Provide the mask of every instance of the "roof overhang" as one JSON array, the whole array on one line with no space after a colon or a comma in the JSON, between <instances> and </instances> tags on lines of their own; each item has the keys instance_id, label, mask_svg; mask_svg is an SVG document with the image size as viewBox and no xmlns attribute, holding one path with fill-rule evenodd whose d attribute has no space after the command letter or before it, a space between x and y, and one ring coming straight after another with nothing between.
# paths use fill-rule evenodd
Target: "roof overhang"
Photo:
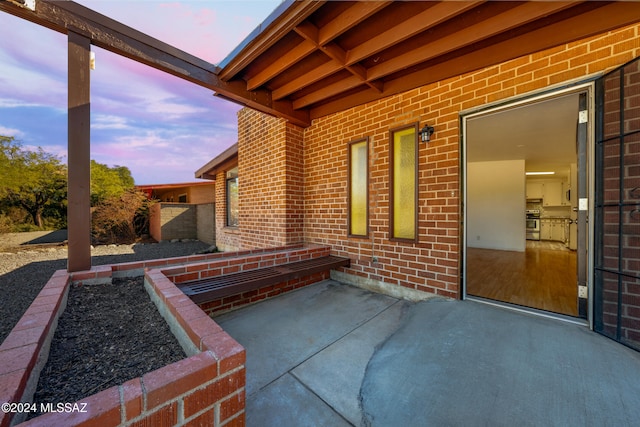
<instances>
[{"instance_id":1,"label":"roof overhang","mask_svg":"<svg viewBox=\"0 0 640 427\"><path fill-rule=\"evenodd\" d=\"M187 183L182 183L160 184L154 184L136 185L135 188L140 191L153 190L163 190L183 188L187 188L205 186L210 186L214 184L210 182L189 182Z\"/></svg>"},{"instance_id":2,"label":"roof overhang","mask_svg":"<svg viewBox=\"0 0 640 427\"><path fill-rule=\"evenodd\" d=\"M214 158L195 172L195 177L197 178L215 180L218 172L234 167L238 164L238 144L236 143Z\"/></svg>"},{"instance_id":3,"label":"roof overhang","mask_svg":"<svg viewBox=\"0 0 640 427\"><path fill-rule=\"evenodd\" d=\"M225 83L243 88L247 93L258 92L266 94L277 112L279 105L286 105L288 113L295 112L313 119L502 62L622 27L640 21L640 2L554 1L513 2L499 1L351 1L308 1L289 1L271 16L222 63L217 77Z\"/></svg>"},{"instance_id":4,"label":"roof overhang","mask_svg":"<svg viewBox=\"0 0 640 427\"><path fill-rule=\"evenodd\" d=\"M210 89L219 96L306 127L313 119L532 53L640 22L640 2L558 1L340 1L286 0L218 67L71 1L35 0L34 11L21 0L0 0L0 10L67 34L71 32L83 35L95 45Z\"/></svg>"}]
</instances>

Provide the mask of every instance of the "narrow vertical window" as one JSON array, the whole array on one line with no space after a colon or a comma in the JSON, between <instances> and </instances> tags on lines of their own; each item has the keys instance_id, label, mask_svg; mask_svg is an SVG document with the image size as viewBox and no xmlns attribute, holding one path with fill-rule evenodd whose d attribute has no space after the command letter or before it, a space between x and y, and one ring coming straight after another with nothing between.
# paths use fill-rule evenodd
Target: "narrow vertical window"
<instances>
[{"instance_id":1,"label":"narrow vertical window","mask_svg":"<svg viewBox=\"0 0 640 427\"><path fill-rule=\"evenodd\" d=\"M407 240L417 240L417 170L418 164L417 125L392 131L390 145L390 204L390 239Z\"/></svg>"},{"instance_id":2,"label":"narrow vertical window","mask_svg":"<svg viewBox=\"0 0 640 427\"><path fill-rule=\"evenodd\" d=\"M227 226L236 227L239 225L239 211L238 188L238 168L236 167L226 172L226 190Z\"/></svg>"},{"instance_id":3,"label":"narrow vertical window","mask_svg":"<svg viewBox=\"0 0 640 427\"><path fill-rule=\"evenodd\" d=\"M348 231L349 235L366 237L368 233L368 141L366 139L353 142L349 144L348 161L349 168L348 185Z\"/></svg>"}]
</instances>

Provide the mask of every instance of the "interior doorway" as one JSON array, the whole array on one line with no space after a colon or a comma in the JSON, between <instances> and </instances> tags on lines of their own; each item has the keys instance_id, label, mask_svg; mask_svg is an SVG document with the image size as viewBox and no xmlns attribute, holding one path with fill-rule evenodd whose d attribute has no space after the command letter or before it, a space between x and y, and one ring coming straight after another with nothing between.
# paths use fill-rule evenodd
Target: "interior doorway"
<instances>
[{"instance_id":1,"label":"interior doorway","mask_svg":"<svg viewBox=\"0 0 640 427\"><path fill-rule=\"evenodd\" d=\"M587 238L586 208L578 203L581 196L585 202L587 187L588 178L587 152L589 145L580 124L586 129L589 113L585 105L592 89L588 86L489 109L463 117L465 171L464 190L464 295L541 310L574 317L586 317L587 283L577 283L586 276L586 245L579 243ZM586 212L579 224L580 208ZM577 274L581 268L585 274Z\"/></svg>"}]
</instances>

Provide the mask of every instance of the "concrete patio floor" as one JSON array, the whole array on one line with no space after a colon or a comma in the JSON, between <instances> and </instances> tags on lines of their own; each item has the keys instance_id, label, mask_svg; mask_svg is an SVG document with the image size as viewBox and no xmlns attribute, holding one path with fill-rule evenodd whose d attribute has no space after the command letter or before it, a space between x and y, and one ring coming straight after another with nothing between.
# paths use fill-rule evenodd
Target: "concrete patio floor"
<instances>
[{"instance_id":1,"label":"concrete patio floor","mask_svg":"<svg viewBox=\"0 0 640 427\"><path fill-rule=\"evenodd\" d=\"M248 426L513 426L633 426L640 420L640 354L579 325L520 313L471 301L452 301L440 299L411 303L329 280L217 317L216 321L247 349L246 413Z\"/></svg>"}]
</instances>

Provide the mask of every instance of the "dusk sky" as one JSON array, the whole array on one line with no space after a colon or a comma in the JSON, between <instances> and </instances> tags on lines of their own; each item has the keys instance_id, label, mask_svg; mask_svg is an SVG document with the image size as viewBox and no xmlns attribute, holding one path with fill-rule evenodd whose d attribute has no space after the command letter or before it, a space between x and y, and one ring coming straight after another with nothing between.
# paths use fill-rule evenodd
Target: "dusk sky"
<instances>
[{"instance_id":1,"label":"dusk sky","mask_svg":"<svg viewBox=\"0 0 640 427\"><path fill-rule=\"evenodd\" d=\"M130 168L136 184L195 182L194 171L237 141L237 104L215 98L211 91L93 46L96 57L96 69L91 72L91 159L110 166L120 165ZM13 136L27 148L41 147L67 161L67 39L64 35L0 11L0 135ZM211 0L167 2L152 0L77 0L83 5L214 64L221 61L280 4L280 0L234 1Z\"/></svg>"}]
</instances>

